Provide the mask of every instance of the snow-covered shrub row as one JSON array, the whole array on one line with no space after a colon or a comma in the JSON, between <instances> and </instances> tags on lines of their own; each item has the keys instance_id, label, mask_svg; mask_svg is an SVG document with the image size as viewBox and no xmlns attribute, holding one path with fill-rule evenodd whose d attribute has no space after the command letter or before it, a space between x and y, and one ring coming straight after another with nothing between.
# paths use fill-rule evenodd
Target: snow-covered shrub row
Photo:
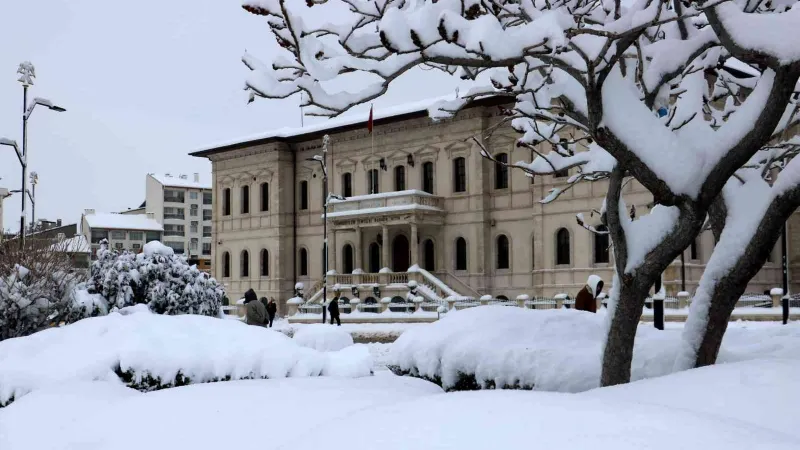
<instances>
[{"instance_id":1,"label":"snow-covered shrub row","mask_svg":"<svg viewBox=\"0 0 800 450\"><path fill-rule=\"evenodd\" d=\"M413 376L429 380L449 391L502 388L568 392L580 392L599 387L601 368L601 344L606 332L604 325L606 310L593 314L572 310L545 310L537 311L499 306L481 306L450 313L439 321L424 327L412 328L402 334L393 345L387 364L395 374ZM731 327L725 337L718 361L727 362L770 357L800 359L800 323L750 328ZM632 381L670 374L681 345L680 333L676 331L659 331L647 323L638 327L632 367Z\"/></svg>"},{"instance_id":2,"label":"snow-covered shrub row","mask_svg":"<svg viewBox=\"0 0 800 450\"><path fill-rule=\"evenodd\" d=\"M97 259L91 266L90 279L85 286L90 294L100 294L105 301L105 307L109 310L143 303L148 305L153 312L170 315L183 314L197 314L218 317L221 313L221 307L224 294L222 286L214 279L194 266L190 266L184 257L174 254L173 250L156 241L145 244L144 253L136 254L126 251L122 253L109 249L107 241L103 240L97 254Z\"/></svg>"},{"instance_id":3,"label":"snow-covered shrub row","mask_svg":"<svg viewBox=\"0 0 800 450\"><path fill-rule=\"evenodd\" d=\"M366 345L353 345L339 351L323 352L301 346L283 334L261 327L248 326L240 322L193 315L172 316L153 314L140 308L126 310L127 314L113 312L105 316L85 319L66 327L48 329L26 337L0 342L0 407L35 390L67 382L94 381L121 381L127 386L144 391L148 391L190 384L228 380L320 376L356 377L369 376L372 371L372 358Z\"/></svg>"}]
</instances>

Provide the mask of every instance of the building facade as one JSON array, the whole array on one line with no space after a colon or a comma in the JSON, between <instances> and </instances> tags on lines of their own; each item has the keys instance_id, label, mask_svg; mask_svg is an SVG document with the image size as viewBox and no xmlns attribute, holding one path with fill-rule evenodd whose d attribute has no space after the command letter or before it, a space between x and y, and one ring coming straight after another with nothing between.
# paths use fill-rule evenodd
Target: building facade
<instances>
[{"instance_id":1,"label":"building facade","mask_svg":"<svg viewBox=\"0 0 800 450\"><path fill-rule=\"evenodd\" d=\"M212 254L212 190L210 184L201 182L199 174L195 173L191 179L186 175L174 176L170 174L148 174L146 180L146 199L142 207L126 211L126 216L152 212L154 219L164 227L164 244L170 247L178 254L186 255L190 264L196 264L200 270L210 270Z\"/></svg>"},{"instance_id":2,"label":"building facade","mask_svg":"<svg viewBox=\"0 0 800 450\"><path fill-rule=\"evenodd\" d=\"M102 240L107 239L110 247L119 251L127 250L137 253L142 252L145 243L156 240L162 241L163 235L163 227L154 218L152 212L145 215L127 215L112 213L97 213L92 209L86 209L81 218L81 233L90 246L92 260L96 260L96 254Z\"/></svg>"},{"instance_id":3,"label":"building facade","mask_svg":"<svg viewBox=\"0 0 800 450\"><path fill-rule=\"evenodd\" d=\"M316 290L323 275L323 176L320 163L309 159L322 153L322 135L329 134L328 158L330 191L347 199L330 203L328 214L329 268L340 274L356 272L403 272L418 264L459 294L514 298L518 294L550 297L560 293L577 294L591 274L599 274L610 285L613 257L607 237L590 233L575 221L578 212L597 225L600 217L589 213L600 208L607 189L607 180L578 184L547 205L539 202L554 188L565 188L571 171L532 178L483 158L472 138L477 137L496 159L511 162L532 160L531 150L515 146L518 135L508 126L501 126L485 137L502 119L497 98L477 102L450 120L432 122L423 106L374 121L373 137L363 121L331 120L322 127L302 129L197 151L192 155L212 160L214 198L213 231L214 276L225 284L231 299L251 288L284 302L293 295L295 281ZM713 234L704 231L686 252L683 264L678 260L663 274L667 293L674 295L683 288L693 292L714 246ZM781 249L777 248L760 273L752 281L747 291L759 293L782 284ZM653 196L634 180L624 188L624 200L641 214L648 212ZM800 269L800 220L796 213L789 223L791 274ZM797 277L790 275L794 291L798 288Z\"/></svg>"}]
</instances>

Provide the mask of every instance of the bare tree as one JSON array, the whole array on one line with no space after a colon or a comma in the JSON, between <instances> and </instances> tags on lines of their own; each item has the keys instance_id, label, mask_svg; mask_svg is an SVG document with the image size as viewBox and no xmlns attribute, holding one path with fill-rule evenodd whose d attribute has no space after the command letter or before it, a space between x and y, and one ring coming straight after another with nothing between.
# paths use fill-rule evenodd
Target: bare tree
<instances>
[{"instance_id":1,"label":"bare tree","mask_svg":"<svg viewBox=\"0 0 800 450\"><path fill-rule=\"evenodd\" d=\"M695 239L719 195L738 202L743 192L727 185L776 134L790 127L800 66L800 53L797 49L799 7L796 0L763 1L704 1L650 0L624 6L621 1L577 0L437 0L411 2L406 0L340 0L351 11L344 21L313 27L305 25L295 3L282 0L246 1L244 9L265 17L284 54L268 66L249 54L242 59L252 71L245 84L251 97L284 98L304 91L304 106L309 114L333 117L384 94L393 81L414 67L428 66L475 83L461 98L439 104L430 111L433 119L452 116L472 100L487 96L506 95L515 102L505 121L522 134L518 145L534 148L554 133L539 130L559 126L582 132L591 139L589 155L574 151L570 142L541 155L529 165L517 164L534 173L551 173L569 166L583 167L573 182L609 177L609 189L602 209L613 246L616 272L609 304L609 330L603 357L602 386L629 382L635 334L647 293L669 264ZM634 219L628 214L621 188L630 176L653 194L655 206L649 213ZM784 170L774 183L790 187L770 196L765 212L781 213L791 207L792 191L800 179L796 170ZM362 72L376 80L356 93L328 92L322 82ZM739 79L725 66L730 60L759 70L752 82ZM748 269L736 273L739 281L759 263L755 249L741 257ZM308 7L334 7L327 0L307 0ZM713 301L695 301L697 311ZM745 99L737 93L742 87L750 92ZM739 221L728 217L725 229ZM754 246L777 235L769 233ZM722 110L713 106L723 100Z\"/></svg>"}]
</instances>

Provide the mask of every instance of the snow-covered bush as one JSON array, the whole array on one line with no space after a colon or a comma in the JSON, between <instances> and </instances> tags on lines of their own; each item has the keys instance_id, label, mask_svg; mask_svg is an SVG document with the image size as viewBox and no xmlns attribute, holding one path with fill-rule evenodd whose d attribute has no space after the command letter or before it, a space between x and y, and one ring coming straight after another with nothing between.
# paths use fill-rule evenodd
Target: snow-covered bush
<instances>
[{"instance_id":1,"label":"snow-covered bush","mask_svg":"<svg viewBox=\"0 0 800 450\"><path fill-rule=\"evenodd\" d=\"M22 338L0 342L0 407L34 390L69 382L122 381L128 386L145 392L189 384L229 380L321 376L353 377L370 376L372 369L372 358L366 346L352 346L340 351L322 352L301 346L284 334L261 327L247 326L238 321L222 320L196 315L169 316L145 313L139 308L126 315L114 313L101 317L85 319L66 327L48 329Z\"/></svg>"},{"instance_id":2,"label":"snow-covered bush","mask_svg":"<svg viewBox=\"0 0 800 450\"><path fill-rule=\"evenodd\" d=\"M221 312L221 306L224 293L222 286L214 279L194 266L190 266L184 257L177 255L169 248L157 241L153 241L145 245L143 253L137 254L126 251L122 253L109 249L107 241L103 240L97 254L97 259L91 266L91 275L87 287L90 294L99 293L107 303L108 309L121 308L137 304L147 304L154 313L173 315L182 314L197 314L218 317Z\"/></svg>"},{"instance_id":3,"label":"snow-covered bush","mask_svg":"<svg viewBox=\"0 0 800 450\"><path fill-rule=\"evenodd\" d=\"M602 343L605 333L606 311L602 310L596 314L584 314L574 310L548 310L538 311L498 306L480 306L450 314L430 325L408 329L394 343L388 357L389 367L395 374L423 378L438 384L448 391L490 389L527 389L564 392L581 392L600 386ZM785 326L747 328L733 327L726 336L720 356L721 362L732 362L756 358L800 359L800 322ZM636 380L666 375L673 372L673 362L681 347L680 331L675 330L666 332L657 330L650 325L642 325L638 327L633 359L632 379Z\"/></svg>"},{"instance_id":4,"label":"snow-covered bush","mask_svg":"<svg viewBox=\"0 0 800 450\"><path fill-rule=\"evenodd\" d=\"M345 331L340 327L336 327L324 324L311 324L300 327L294 334L293 339L301 346L324 352L338 351L355 344L349 332Z\"/></svg>"},{"instance_id":5,"label":"snow-covered bush","mask_svg":"<svg viewBox=\"0 0 800 450\"><path fill-rule=\"evenodd\" d=\"M70 261L64 254L53 251L49 241L27 240L24 248L19 248L17 241L7 241L0 245L0 341L11 338L25 336L45 328L62 323L70 323L102 312L102 305L97 306L86 304L85 299L76 296L74 290L85 278L81 272L73 271Z\"/></svg>"}]
</instances>

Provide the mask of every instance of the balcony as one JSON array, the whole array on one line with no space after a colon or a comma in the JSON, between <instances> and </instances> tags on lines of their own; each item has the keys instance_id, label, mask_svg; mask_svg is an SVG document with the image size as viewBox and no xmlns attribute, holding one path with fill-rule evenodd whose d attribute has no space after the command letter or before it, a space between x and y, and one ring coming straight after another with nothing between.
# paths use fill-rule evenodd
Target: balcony
<instances>
[{"instance_id":1,"label":"balcony","mask_svg":"<svg viewBox=\"0 0 800 450\"><path fill-rule=\"evenodd\" d=\"M173 219L174 220L185 220L185 215L181 214L166 214L165 212L164 217L164 219L167 220Z\"/></svg>"},{"instance_id":2,"label":"balcony","mask_svg":"<svg viewBox=\"0 0 800 450\"><path fill-rule=\"evenodd\" d=\"M384 216L398 214L418 213L438 215L444 215L444 199L418 190L400 191L350 197L344 200L331 200L328 210L328 218L332 219L363 216Z\"/></svg>"}]
</instances>

